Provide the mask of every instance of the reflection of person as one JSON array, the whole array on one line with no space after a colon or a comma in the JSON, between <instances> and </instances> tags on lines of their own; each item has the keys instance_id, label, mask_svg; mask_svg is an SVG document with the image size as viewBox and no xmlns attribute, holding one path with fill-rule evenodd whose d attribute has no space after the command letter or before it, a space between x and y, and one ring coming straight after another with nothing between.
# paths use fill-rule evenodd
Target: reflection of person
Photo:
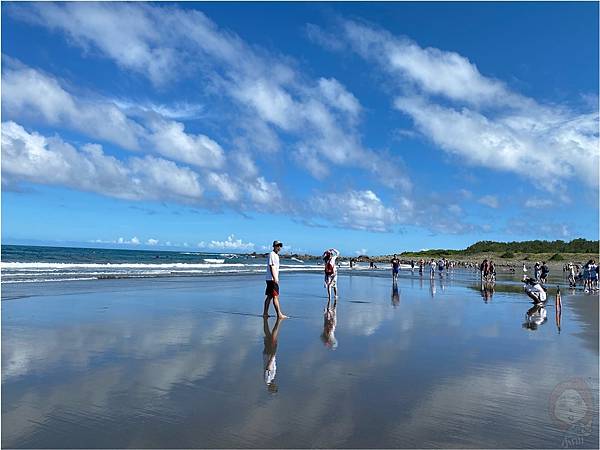
<instances>
[{"instance_id":1,"label":"reflection of person","mask_svg":"<svg viewBox=\"0 0 600 450\"><path fill-rule=\"evenodd\" d=\"M324 281L328 296L328 306L331 298L331 288L333 288L335 298L337 298L337 272L336 259L339 257L340 253L337 249L332 248L327 250L323 254L323 258L325 266L325 277Z\"/></svg>"},{"instance_id":2,"label":"reflection of person","mask_svg":"<svg viewBox=\"0 0 600 450\"><path fill-rule=\"evenodd\" d=\"M263 357L264 379L266 386L267 384L268 391L273 393L279 391L275 380L277 368L276 363L276 354L278 342L278 337L281 321L278 317L272 331L269 328L268 318L263 317L264 341Z\"/></svg>"},{"instance_id":3,"label":"reflection of person","mask_svg":"<svg viewBox=\"0 0 600 450\"><path fill-rule=\"evenodd\" d=\"M395 307L399 306L400 301L400 297L398 287L396 283L393 283L391 299L392 305Z\"/></svg>"},{"instance_id":4,"label":"reflection of person","mask_svg":"<svg viewBox=\"0 0 600 450\"><path fill-rule=\"evenodd\" d=\"M323 332L321 335L321 339L326 346L331 349L335 349L339 346L335 335L335 331L337 323L337 308L335 302L332 308L327 307L324 312L324 323Z\"/></svg>"},{"instance_id":5,"label":"reflection of person","mask_svg":"<svg viewBox=\"0 0 600 450\"><path fill-rule=\"evenodd\" d=\"M546 309L543 303L537 303L527 311L526 316L525 323L523 323L523 327L530 330L537 330L538 326L541 325L547 321L547 314Z\"/></svg>"},{"instance_id":6,"label":"reflection of person","mask_svg":"<svg viewBox=\"0 0 600 450\"><path fill-rule=\"evenodd\" d=\"M561 287L557 286L557 291L555 299L555 319L558 333L560 333L561 329L561 325L562 305L560 288Z\"/></svg>"},{"instance_id":7,"label":"reflection of person","mask_svg":"<svg viewBox=\"0 0 600 450\"><path fill-rule=\"evenodd\" d=\"M268 311L272 300L278 319L284 319L288 317L281 312L279 301L279 256L278 254L284 244L277 240L273 242L273 251L271 251L268 257L266 279L267 286L265 291L266 299L265 297L263 316L268 318Z\"/></svg>"},{"instance_id":8,"label":"reflection of person","mask_svg":"<svg viewBox=\"0 0 600 450\"><path fill-rule=\"evenodd\" d=\"M493 283L482 283L481 286L481 294L485 303L487 303L492 299L493 295L495 292Z\"/></svg>"},{"instance_id":9,"label":"reflection of person","mask_svg":"<svg viewBox=\"0 0 600 450\"><path fill-rule=\"evenodd\" d=\"M433 277L430 280L430 292L432 297L434 297L436 293L435 280Z\"/></svg>"}]
</instances>

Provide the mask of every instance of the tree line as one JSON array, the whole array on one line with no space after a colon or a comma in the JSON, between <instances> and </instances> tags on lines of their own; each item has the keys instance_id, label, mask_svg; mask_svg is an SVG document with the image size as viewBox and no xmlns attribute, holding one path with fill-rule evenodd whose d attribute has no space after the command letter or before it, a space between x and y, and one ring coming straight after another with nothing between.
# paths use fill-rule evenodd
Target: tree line
<instances>
[{"instance_id":1,"label":"tree line","mask_svg":"<svg viewBox=\"0 0 600 450\"><path fill-rule=\"evenodd\" d=\"M424 256L445 254L446 255L460 254L493 253L507 252L518 253L599 253L600 242L597 240L590 240L579 238L567 242L562 240L548 241L540 240L504 242L488 241L480 241L470 246L463 250L453 250L435 249L416 252L403 252L402 254L420 255Z\"/></svg>"}]
</instances>

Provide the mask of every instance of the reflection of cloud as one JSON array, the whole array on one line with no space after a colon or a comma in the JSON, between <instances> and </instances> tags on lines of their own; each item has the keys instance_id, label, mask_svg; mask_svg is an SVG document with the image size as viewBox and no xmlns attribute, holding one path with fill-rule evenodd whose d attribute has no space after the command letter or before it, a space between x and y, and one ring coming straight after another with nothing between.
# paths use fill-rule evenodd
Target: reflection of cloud
<instances>
[{"instance_id":1,"label":"reflection of cloud","mask_svg":"<svg viewBox=\"0 0 600 450\"><path fill-rule=\"evenodd\" d=\"M597 358L586 358L590 351L565 352L568 335L562 335L560 342L538 332L534 351L513 344L532 340L518 325L525 311L524 304L503 304L500 294L494 308L506 307L504 318L490 318L490 308L480 302L478 292L462 288L456 297L453 285L431 302L426 284L422 291L402 285L402 302L396 310L389 304L390 280L355 276L349 289L346 276L341 278L337 333L341 348L333 354L324 349L319 338L323 326L320 311L312 311L303 320L292 319L282 324L277 355L280 389L276 397L266 394L262 377L262 321L255 317L210 314L195 307L141 314L134 322L115 316L99 322L85 317L78 322L5 335L3 358L14 364L3 386L11 393L10 408L3 414L3 443L36 447L44 436L57 436L71 429L90 427L88 437L104 436L105 442L133 447L168 446L174 442L190 448L198 441L209 447L272 447L285 434L286 442L299 447L342 447L357 446L400 447L476 447L519 446L515 436L525 436L522 446L548 446L557 431L550 428L548 397L557 383L572 376L597 375ZM292 295L307 285L305 276L286 279L287 304L293 309L300 297ZM244 284L231 285L230 291L245 295ZM367 304L349 304L351 292L354 300L372 300ZM321 277L313 288L322 294ZM111 431L119 435L113 440L108 436ZM307 301L300 308L311 308Z\"/></svg>"}]
</instances>

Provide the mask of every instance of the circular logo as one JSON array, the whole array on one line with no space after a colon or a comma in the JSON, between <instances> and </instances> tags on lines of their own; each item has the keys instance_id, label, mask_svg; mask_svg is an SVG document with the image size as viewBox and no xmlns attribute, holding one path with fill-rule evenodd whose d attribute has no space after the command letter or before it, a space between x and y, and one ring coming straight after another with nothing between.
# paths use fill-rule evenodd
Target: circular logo
<instances>
[{"instance_id":1,"label":"circular logo","mask_svg":"<svg viewBox=\"0 0 600 450\"><path fill-rule=\"evenodd\" d=\"M577 425L591 425L593 417L593 401L591 389L583 379L575 378L558 384L554 389L550 397L550 415L554 422L562 429L570 429Z\"/></svg>"}]
</instances>

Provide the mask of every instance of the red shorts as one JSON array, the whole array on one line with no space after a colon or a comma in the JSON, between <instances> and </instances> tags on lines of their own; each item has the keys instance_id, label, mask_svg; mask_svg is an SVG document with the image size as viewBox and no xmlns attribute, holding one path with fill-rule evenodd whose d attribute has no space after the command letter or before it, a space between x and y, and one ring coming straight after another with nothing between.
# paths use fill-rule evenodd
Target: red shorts
<instances>
[{"instance_id":1,"label":"red shorts","mask_svg":"<svg viewBox=\"0 0 600 450\"><path fill-rule=\"evenodd\" d=\"M265 295L272 297L279 296L279 288L278 284L271 280L267 280L266 282L267 286L265 291Z\"/></svg>"}]
</instances>

